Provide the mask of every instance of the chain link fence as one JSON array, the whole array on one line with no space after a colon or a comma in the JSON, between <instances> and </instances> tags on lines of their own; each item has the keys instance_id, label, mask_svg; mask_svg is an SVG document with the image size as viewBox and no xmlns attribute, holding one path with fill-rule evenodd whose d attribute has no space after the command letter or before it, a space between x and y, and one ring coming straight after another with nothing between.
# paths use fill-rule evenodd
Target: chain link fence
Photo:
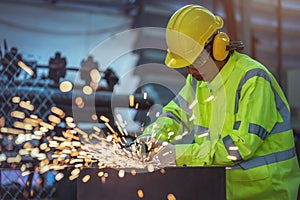
<instances>
[{"instance_id":1,"label":"chain link fence","mask_svg":"<svg viewBox=\"0 0 300 200\"><path fill-rule=\"evenodd\" d=\"M0 94L0 127L6 129L12 129L18 121L18 117L13 117L13 113L22 113L26 116L35 115L44 121L47 121L47 117L51 113L50 108L55 105L52 96L58 89L51 88L51 80L44 77L38 77L36 74L37 69L35 63L31 63L30 69L22 60L22 56L18 52L16 48L11 48L10 52L5 52L5 56L1 56L0 71L0 85L1 89ZM22 144L18 144L16 141L17 135L12 131L1 131L0 136L0 153L0 162L1 166L0 175L0 199L52 199L56 190L54 183L54 176L51 171L43 174L35 171L36 160L29 158L25 159L23 158L15 162L6 162L10 159L17 158ZM22 175L21 166L24 164L31 167L32 174ZM37 140L31 140L33 146L38 146L43 141ZM20 107L22 102L25 106L32 105L34 109ZM13 103L17 100L19 103Z\"/></svg>"}]
</instances>

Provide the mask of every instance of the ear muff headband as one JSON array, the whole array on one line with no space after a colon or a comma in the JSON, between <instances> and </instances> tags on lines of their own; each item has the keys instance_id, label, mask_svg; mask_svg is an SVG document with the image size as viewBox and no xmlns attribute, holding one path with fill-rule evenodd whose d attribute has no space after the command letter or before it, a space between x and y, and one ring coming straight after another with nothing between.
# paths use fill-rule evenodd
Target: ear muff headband
<instances>
[{"instance_id":1,"label":"ear muff headband","mask_svg":"<svg viewBox=\"0 0 300 200\"><path fill-rule=\"evenodd\" d=\"M242 41L231 41L229 46L227 46L227 50L229 51L238 50L243 50L244 49L244 45Z\"/></svg>"}]
</instances>

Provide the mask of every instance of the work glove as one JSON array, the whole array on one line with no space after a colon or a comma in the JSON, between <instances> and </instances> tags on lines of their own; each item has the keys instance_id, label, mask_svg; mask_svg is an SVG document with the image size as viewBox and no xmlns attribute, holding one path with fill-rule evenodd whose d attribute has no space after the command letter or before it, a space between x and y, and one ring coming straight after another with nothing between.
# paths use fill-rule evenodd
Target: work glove
<instances>
[{"instance_id":1,"label":"work glove","mask_svg":"<svg viewBox=\"0 0 300 200\"><path fill-rule=\"evenodd\" d=\"M150 135L143 135L139 137L131 144L131 148L134 152L136 150L143 154L146 162L152 163L159 168L161 168L169 166L176 166L176 153L175 146L167 142L161 141L158 140Z\"/></svg>"},{"instance_id":2,"label":"work glove","mask_svg":"<svg viewBox=\"0 0 300 200\"><path fill-rule=\"evenodd\" d=\"M149 135L143 135L137 138L129 144L127 149L132 152L138 152L144 154L150 153L149 152L152 147L152 146L156 141L157 140Z\"/></svg>"}]
</instances>

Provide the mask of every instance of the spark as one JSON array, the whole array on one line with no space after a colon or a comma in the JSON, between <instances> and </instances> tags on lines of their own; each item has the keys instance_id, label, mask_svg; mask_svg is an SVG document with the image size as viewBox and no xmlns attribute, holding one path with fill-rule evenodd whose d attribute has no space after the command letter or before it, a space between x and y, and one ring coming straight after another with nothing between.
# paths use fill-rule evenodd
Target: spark
<instances>
[{"instance_id":1,"label":"spark","mask_svg":"<svg viewBox=\"0 0 300 200\"><path fill-rule=\"evenodd\" d=\"M106 177L104 176L101 177L101 182L104 183L106 182Z\"/></svg>"},{"instance_id":2,"label":"spark","mask_svg":"<svg viewBox=\"0 0 300 200\"><path fill-rule=\"evenodd\" d=\"M139 152L130 152L123 147L127 142L126 137L128 134L125 128L126 123L122 119L121 115L117 116L118 122L116 122L117 132L109 123L109 118L100 115L100 119L105 122L106 127L110 130L106 135L101 135L102 130L94 125L93 129L97 132L92 133L88 133L78 128L72 117L66 116L64 111L57 107L52 107L50 112L54 113L48 116L48 120L54 123L45 122L36 115L31 114L27 117L21 114L21 111L13 112L12 116L20 116L21 121L14 122L15 128L3 127L0 129L2 133L8 133L12 140L16 136L15 143L23 147L18 151L18 155L14 157L9 156L4 153L0 154L0 162L6 161L11 164L22 162L23 157L30 156L36 161L37 165L35 170L41 173L45 173L53 169L58 172L55 177L56 182L60 180L65 176L59 171L70 167L74 167L68 180L73 180L79 177L81 170L86 167L110 168L127 169L125 168L144 169L151 173L160 166L159 159L154 159L150 161L149 157L156 153L151 153L147 156L143 155ZM65 122L67 125L61 136L50 136L49 132L55 129L56 125L61 122ZM27 175L32 173L32 165L22 164L22 175ZM101 182L105 183L109 173L99 172L98 176L101 177ZM30 101L23 101L19 103L20 107L27 109L26 106L31 105ZM40 145L35 146L30 142L37 139L42 141ZM125 176L125 170L119 170L119 177L122 178ZM86 176L81 181L86 182L91 178ZM134 169L130 171L133 176L137 173ZM168 144L164 142L161 148ZM147 142L151 143L151 139Z\"/></svg>"},{"instance_id":3,"label":"spark","mask_svg":"<svg viewBox=\"0 0 300 200\"><path fill-rule=\"evenodd\" d=\"M51 110L51 112L57 115L61 118L63 118L65 115L64 111L61 109L57 107L52 107Z\"/></svg>"},{"instance_id":4,"label":"spark","mask_svg":"<svg viewBox=\"0 0 300 200\"><path fill-rule=\"evenodd\" d=\"M167 151L169 152L165 152L162 156L166 156L170 154L172 152Z\"/></svg>"},{"instance_id":5,"label":"spark","mask_svg":"<svg viewBox=\"0 0 300 200\"><path fill-rule=\"evenodd\" d=\"M40 146L40 149L43 150L47 149L47 147L48 147L46 143L42 143Z\"/></svg>"},{"instance_id":6,"label":"spark","mask_svg":"<svg viewBox=\"0 0 300 200\"><path fill-rule=\"evenodd\" d=\"M17 157L9 157L5 160L9 163L19 163L21 160L22 159L20 155L15 156Z\"/></svg>"},{"instance_id":7,"label":"spark","mask_svg":"<svg viewBox=\"0 0 300 200\"><path fill-rule=\"evenodd\" d=\"M98 118L96 114L92 114L91 117L92 120L96 121Z\"/></svg>"},{"instance_id":8,"label":"spark","mask_svg":"<svg viewBox=\"0 0 300 200\"><path fill-rule=\"evenodd\" d=\"M21 68L31 76L34 74L33 70L30 69L24 62L20 61L18 61L18 66Z\"/></svg>"},{"instance_id":9,"label":"spark","mask_svg":"<svg viewBox=\"0 0 300 200\"><path fill-rule=\"evenodd\" d=\"M181 140L183 138L182 135L177 135L177 137L176 135L174 139L177 140Z\"/></svg>"},{"instance_id":10,"label":"spark","mask_svg":"<svg viewBox=\"0 0 300 200\"><path fill-rule=\"evenodd\" d=\"M101 177L105 174L103 173L105 172L101 171L99 173L98 171L98 176Z\"/></svg>"},{"instance_id":11,"label":"spark","mask_svg":"<svg viewBox=\"0 0 300 200\"><path fill-rule=\"evenodd\" d=\"M166 172L167 171L163 168L161 169L160 170L161 174L165 174Z\"/></svg>"},{"instance_id":12,"label":"spark","mask_svg":"<svg viewBox=\"0 0 300 200\"><path fill-rule=\"evenodd\" d=\"M15 97L12 98L12 102L15 103L19 103L20 101L20 97L15 96Z\"/></svg>"},{"instance_id":13,"label":"spark","mask_svg":"<svg viewBox=\"0 0 300 200\"><path fill-rule=\"evenodd\" d=\"M100 120L101 120L106 123L110 122L108 121L110 120L106 117L102 115L100 116Z\"/></svg>"},{"instance_id":14,"label":"spark","mask_svg":"<svg viewBox=\"0 0 300 200\"><path fill-rule=\"evenodd\" d=\"M68 123L71 123L75 120L71 117L66 117L65 121Z\"/></svg>"},{"instance_id":15,"label":"spark","mask_svg":"<svg viewBox=\"0 0 300 200\"><path fill-rule=\"evenodd\" d=\"M93 89L89 86L87 85L85 86L84 86L82 90L84 94L89 95L91 95L93 93Z\"/></svg>"},{"instance_id":16,"label":"spark","mask_svg":"<svg viewBox=\"0 0 300 200\"><path fill-rule=\"evenodd\" d=\"M6 155L4 154L0 154L0 162L3 161L7 160L6 159Z\"/></svg>"},{"instance_id":17,"label":"spark","mask_svg":"<svg viewBox=\"0 0 300 200\"><path fill-rule=\"evenodd\" d=\"M24 131L19 129L12 128L2 127L0 130L2 133L7 133L16 134L20 134L24 133Z\"/></svg>"},{"instance_id":18,"label":"spark","mask_svg":"<svg viewBox=\"0 0 300 200\"><path fill-rule=\"evenodd\" d=\"M115 133L115 132L112 127L111 127L109 123L106 122L105 124L108 129L113 133Z\"/></svg>"},{"instance_id":19,"label":"spark","mask_svg":"<svg viewBox=\"0 0 300 200\"><path fill-rule=\"evenodd\" d=\"M31 114L30 117L30 118L34 119L38 119L38 116L36 115Z\"/></svg>"},{"instance_id":20,"label":"spark","mask_svg":"<svg viewBox=\"0 0 300 200\"><path fill-rule=\"evenodd\" d=\"M167 200L176 200L176 198L174 194L168 194L167 196Z\"/></svg>"},{"instance_id":21,"label":"spark","mask_svg":"<svg viewBox=\"0 0 300 200\"><path fill-rule=\"evenodd\" d=\"M63 137L54 136L53 139L59 141L64 142L66 139Z\"/></svg>"},{"instance_id":22,"label":"spark","mask_svg":"<svg viewBox=\"0 0 300 200\"><path fill-rule=\"evenodd\" d=\"M76 126L76 124L72 122L67 122L67 126L69 126L71 128L75 128Z\"/></svg>"},{"instance_id":23,"label":"spark","mask_svg":"<svg viewBox=\"0 0 300 200\"><path fill-rule=\"evenodd\" d=\"M93 83L97 83L100 82L101 78L100 72L96 69L92 69L90 72L90 76Z\"/></svg>"},{"instance_id":24,"label":"spark","mask_svg":"<svg viewBox=\"0 0 300 200\"><path fill-rule=\"evenodd\" d=\"M174 135L174 132L169 132L168 135L170 137Z\"/></svg>"},{"instance_id":25,"label":"spark","mask_svg":"<svg viewBox=\"0 0 300 200\"><path fill-rule=\"evenodd\" d=\"M47 164L47 166L41 167L39 171L42 175L43 174L51 169L50 168Z\"/></svg>"},{"instance_id":26,"label":"spark","mask_svg":"<svg viewBox=\"0 0 300 200\"><path fill-rule=\"evenodd\" d=\"M86 175L82 178L82 182L86 183L87 182L90 180L90 175Z\"/></svg>"},{"instance_id":27,"label":"spark","mask_svg":"<svg viewBox=\"0 0 300 200\"><path fill-rule=\"evenodd\" d=\"M100 136L93 134L91 134L92 137L90 138L94 138L98 140L99 142L102 138Z\"/></svg>"},{"instance_id":28,"label":"spark","mask_svg":"<svg viewBox=\"0 0 300 200\"><path fill-rule=\"evenodd\" d=\"M40 124L41 126L46 128L52 130L54 129L54 125L53 127L52 125L42 121L41 123L40 121Z\"/></svg>"},{"instance_id":29,"label":"spark","mask_svg":"<svg viewBox=\"0 0 300 200\"><path fill-rule=\"evenodd\" d=\"M151 164L150 164L147 166L148 172L153 172L154 170L154 166Z\"/></svg>"},{"instance_id":30,"label":"spark","mask_svg":"<svg viewBox=\"0 0 300 200\"><path fill-rule=\"evenodd\" d=\"M40 126L39 125L39 124L41 121L37 119L27 118L25 118L24 120L24 124L25 123L32 125L34 127Z\"/></svg>"},{"instance_id":31,"label":"spark","mask_svg":"<svg viewBox=\"0 0 300 200\"><path fill-rule=\"evenodd\" d=\"M125 171L124 170L120 170L118 173L118 175L120 178L124 178L125 174Z\"/></svg>"},{"instance_id":32,"label":"spark","mask_svg":"<svg viewBox=\"0 0 300 200\"><path fill-rule=\"evenodd\" d=\"M116 116L118 121L122 126L123 123L123 119L121 114L117 114Z\"/></svg>"},{"instance_id":33,"label":"spark","mask_svg":"<svg viewBox=\"0 0 300 200\"><path fill-rule=\"evenodd\" d=\"M129 95L129 106L132 107L134 106L134 95Z\"/></svg>"},{"instance_id":34,"label":"spark","mask_svg":"<svg viewBox=\"0 0 300 200\"><path fill-rule=\"evenodd\" d=\"M139 189L137 192L139 198L143 198L144 196L143 190Z\"/></svg>"},{"instance_id":35,"label":"spark","mask_svg":"<svg viewBox=\"0 0 300 200\"><path fill-rule=\"evenodd\" d=\"M59 124L61 121L61 119L53 115L49 115L48 118L48 120L56 124Z\"/></svg>"},{"instance_id":36,"label":"spark","mask_svg":"<svg viewBox=\"0 0 300 200\"><path fill-rule=\"evenodd\" d=\"M25 113L20 111L12 111L11 114L11 116L16 118L23 119L25 118Z\"/></svg>"},{"instance_id":37,"label":"spark","mask_svg":"<svg viewBox=\"0 0 300 200\"><path fill-rule=\"evenodd\" d=\"M46 127L42 126L42 128L41 126L39 130L44 133L48 132L49 131Z\"/></svg>"},{"instance_id":38,"label":"spark","mask_svg":"<svg viewBox=\"0 0 300 200\"><path fill-rule=\"evenodd\" d=\"M60 91L66 93L64 92L68 92L72 90L73 88L73 84L69 81L64 81L60 83L59 87Z\"/></svg>"},{"instance_id":39,"label":"spark","mask_svg":"<svg viewBox=\"0 0 300 200\"><path fill-rule=\"evenodd\" d=\"M163 148L164 147L167 146L169 143L165 141L162 143Z\"/></svg>"},{"instance_id":40,"label":"spark","mask_svg":"<svg viewBox=\"0 0 300 200\"><path fill-rule=\"evenodd\" d=\"M58 173L57 175L56 173L55 179L56 181L60 181L64 176L64 174L62 173Z\"/></svg>"},{"instance_id":41,"label":"spark","mask_svg":"<svg viewBox=\"0 0 300 200\"><path fill-rule=\"evenodd\" d=\"M22 176L26 176L30 174L32 172L28 171L24 171L23 173L22 171Z\"/></svg>"},{"instance_id":42,"label":"spark","mask_svg":"<svg viewBox=\"0 0 300 200\"><path fill-rule=\"evenodd\" d=\"M156 112L155 116L158 117L160 116L160 112Z\"/></svg>"},{"instance_id":43,"label":"spark","mask_svg":"<svg viewBox=\"0 0 300 200\"><path fill-rule=\"evenodd\" d=\"M98 83L96 83L92 81L91 81L89 85L95 92L98 88Z\"/></svg>"},{"instance_id":44,"label":"spark","mask_svg":"<svg viewBox=\"0 0 300 200\"><path fill-rule=\"evenodd\" d=\"M78 107L83 104L84 104L84 102L82 98L83 97L78 97L75 99L75 103Z\"/></svg>"},{"instance_id":45,"label":"spark","mask_svg":"<svg viewBox=\"0 0 300 200\"><path fill-rule=\"evenodd\" d=\"M122 135L123 137L124 135L124 133L121 127L117 121L116 125L117 123L117 127L119 131ZM125 139L124 136L123 138Z\"/></svg>"},{"instance_id":46,"label":"spark","mask_svg":"<svg viewBox=\"0 0 300 200\"><path fill-rule=\"evenodd\" d=\"M134 177L136 174L136 170L132 169L131 172L131 173Z\"/></svg>"},{"instance_id":47,"label":"spark","mask_svg":"<svg viewBox=\"0 0 300 200\"><path fill-rule=\"evenodd\" d=\"M17 121L15 122L14 123L14 127L17 128L23 129L26 130L32 130L33 129L32 125L22 122L18 121Z\"/></svg>"},{"instance_id":48,"label":"spark","mask_svg":"<svg viewBox=\"0 0 300 200\"><path fill-rule=\"evenodd\" d=\"M19 104L19 106L26 109L30 111L33 111L34 110L34 106L29 103L31 102L27 102L21 101Z\"/></svg>"},{"instance_id":49,"label":"spark","mask_svg":"<svg viewBox=\"0 0 300 200\"><path fill-rule=\"evenodd\" d=\"M79 175L73 176L75 175L71 175L69 178L70 181L74 180L79 177Z\"/></svg>"}]
</instances>

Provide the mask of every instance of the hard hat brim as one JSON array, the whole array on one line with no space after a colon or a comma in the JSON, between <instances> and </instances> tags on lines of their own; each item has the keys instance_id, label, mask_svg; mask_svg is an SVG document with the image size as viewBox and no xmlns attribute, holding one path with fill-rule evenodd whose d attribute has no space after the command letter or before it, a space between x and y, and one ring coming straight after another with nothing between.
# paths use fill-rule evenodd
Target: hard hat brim
<instances>
[{"instance_id":1,"label":"hard hat brim","mask_svg":"<svg viewBox=\"0 0 300 200\"><path fill-rule=\"evenodd\" d=\"M171 68L183 68L191 65L192 63L189 62L185 59L173 53L171 53L168 49L167 54L165 60L165 65L166 65Z\"/></svg>"}]
</instances>

